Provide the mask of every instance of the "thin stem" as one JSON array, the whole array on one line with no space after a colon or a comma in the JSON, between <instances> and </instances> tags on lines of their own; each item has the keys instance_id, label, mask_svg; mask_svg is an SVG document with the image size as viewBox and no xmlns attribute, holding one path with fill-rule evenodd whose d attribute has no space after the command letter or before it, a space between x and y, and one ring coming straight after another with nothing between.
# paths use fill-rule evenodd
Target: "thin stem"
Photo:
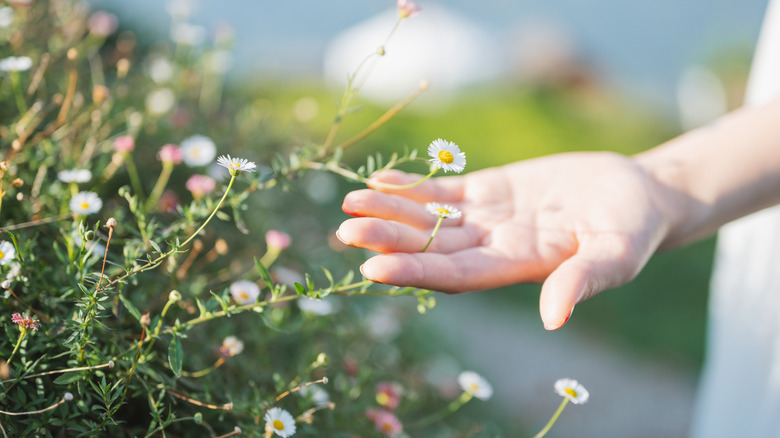
<instances>
[{"instance_id":1,"label":"thin stem","mask_svg":"<svg viewBox=\"0 0 780 438\"><path fill-rule=\"evenodd\" d=\"M183 395L168 389L167 392L171 395L175 397L197 406L204 407L209 409L218 410L224 410L230 412L233 407L233 403L229 403L221 405L217 405L201 402L192 398Z\"/></svg>"},{"instance_id":2,"label":"thin stem","mask_svg":"<svg viewBox=\"0 0 780 438\"><path fill-rule=\"evenodd\" d=\"M182 371L182 376L187 377L195 378L199 378L204 376L210 373L220 367L225 361L225 357L220 357L214 364L204 369L199 371L193 372Z\"/></svg>"},{"instance_id":3,"label":"thin stem","mask_svg":"<svg viewBox=\"0 0 780 438\"><path fill-rule=\"evenodd\" d=\"M23 339L27 333L26 330L22 330L15 346L9 358L6 363L10 364L12 360L19 348L21 344Z\"/></svg>"},{"instance_id":4,"label":"thin stem","mask_svg":"<svg viewBox=\"0 0 780 438\"><path fill-rule=\"evenodd\" d=\"M557 420L558 418L569 401L568 397L564 397L563 400L556 411L543 429L532 438L540 438L544 437Z\"/></svg>"},{"instance_id":5,"label":"thin stem","mask_svg":"<svg viewBox=\"0 0 780 438\"><path fill-rule=\"evenodd\" d=\"M65 394L67 395L62 397L59 401L48 407L43 409L33 411L19 412L9 412L0 410L0 414L12 416L17 416L39 414L54 409L69 400L66 398L68 393ZM72 395L69 396L72 398Z\"/></svg>"},{"instance_id":6,"label":"thin stem","mask_svg":"<svg viewBox=\"0 0 780 438\"><path fill-rule=\"evenodd\" d=\"M6 226L1 229L5 229L3 230L11 231L41 225L49 223L67 219L72 216L68 214L61 215L42 219L41 219L13 225Z\"/></svg>"},{"instance_id":7,"label":"thin stem","mask_svg":"<svg viewBox=\"0 0 780 438\"><path fill-rule=\"evenodd\" d=\"M440 227L442 223L444 218L440 215L436 224L428 241L425 246L421 251L421 252L425 252L428 248Z\"/></svg>"},{"instance_id":8,"label":"thin stem","mask_svg":"<svg viewBox=\"0 0 780 438\"><path fill-rule=\"evenodd\" d=\"M64 369L50 371L36 374L32 375L28 375L20 378L3 380L3 383L12 381L23 380L45 376L49 375L58 374L69 372L91 370L103 368L108 367L112 369L115 365L113 361L110 361L107 363L95 366L83 367L79 367Z\"/></svg>"},{"instance_id":9,"label":"thin stem","mask_svg":"<svg viewBox=\"0 0 780 438\"><path fill-rule=\"evenodd\" d=\"M413 183L403 185L399 185L387 183L376 181L371 182L370 186L373 188L377 188L397 190L402 190L412 188L420 184L434 175L438 170L438 168L434 168L430 173L418 181Z\"/></svg>"},{"instance_id":10,"label":"thin stem","mask_svg":"<svg viewBox=\"0 0 780 438\"><path fill-rule=\"evenodd\" d=\"M427 426L436 422L453 413L473 398L472 394L464 391L458 398L453 401L443 409L418 422L413 425L414 428Z\"/></svg>"},{"instance_id":11,"label":"thin stem","mask_svg":"<svg viewBox=\"0 0 780 438\"><path fill-rule=\"evenodd\" d=\"M287 396L304 388L313 384L322 383L327 385L328 379L326 376L321 379L304 383L284 392L275 398L275 402L278 402Z\"/></svg>"},{"instance_id":12,"label":"thin stem","mask_svg":"<svg viewBox=\"0 0 780 438\"><path fill-rule=\"evenodd\" d=\"M225 200L235 180L236 175L232 175L228 185L223 196L215 208L210 215L198 229L186 240L179 246L182 247L186 245L201 232L214 216L221 207Z\"/></svg>"},{"instance_id":13,"label":"thin stem","mask_svg":"<svg viewBox=\"0 0 780 438\"><path fill-rule=\"evenodd\" d=\"M411 103L423 92L429 88L427 82L422 82L411 94L391 108L361 132L349 139L336 146L336 150L337 148L345 149L364 139L388 121Z\"/></svg>"}]
</instances>

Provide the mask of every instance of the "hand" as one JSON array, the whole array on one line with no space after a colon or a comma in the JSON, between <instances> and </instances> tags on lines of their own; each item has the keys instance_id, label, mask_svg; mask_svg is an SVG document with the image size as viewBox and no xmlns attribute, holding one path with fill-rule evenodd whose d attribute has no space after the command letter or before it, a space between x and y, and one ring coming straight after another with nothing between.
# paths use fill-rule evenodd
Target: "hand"
<instances>
[{"instance_id":1,"label":"hand","mask_svg":"<svg viewBox=\"0 0 780 438\"><path fill-rule=\"evenodd\" d=\"M665 190L632 159L611 153L569 153L540 158L456 176L434 178L407 190L365 189L349 193L343 203L343 211L357 218L345 220L336 234L343 243L382 253L366 261L360 268L364 276L376 282L401 286L411 286L455 293L491 288L523 282L544 282L540 298L541 316L546 329L557 329L567 321L575 304L603 290L621 285L634 278L663 240L671 227L656 199ZM438 218L424 210L426 201L450 204L464 212L460 219L446 219L427 251L421 253ZM393 170L373 175L368 185L376 181L394 184L407 184L419 180L420 176Z\"/></svg>"}]
</instances>

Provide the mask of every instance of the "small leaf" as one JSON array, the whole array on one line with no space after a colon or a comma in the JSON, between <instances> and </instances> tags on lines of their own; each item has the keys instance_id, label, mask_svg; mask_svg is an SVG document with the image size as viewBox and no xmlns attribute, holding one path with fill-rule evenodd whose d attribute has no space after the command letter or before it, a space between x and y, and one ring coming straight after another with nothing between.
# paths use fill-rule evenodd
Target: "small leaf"
<instances>
[{"instance_id":1,"label":"small leaf","mask_svg":"<svg viewBox=\"0 0 780 438\"><path fill-rule=\"evenodd\" d=\"M118 295L120 300L131 315L139 321L140 321L142 316L140 311L132 304L129 299L124 296L120 293Z\"/></svg>"},{"instance_id":2,"label":"small leaf","mask_svg":"<svg viewBox=\"0 0 780 438\"><path fill-rule=\"evenodd\" d=\"M82 379L86 375L81 372L68 372L61 375L53 381L55 384L66 385L77 381Z\"/></svg>"},{"instance_id":3,"label":"small leaf","mask_svg":"<svg viewBox=\"0 0 780 438\"><path fill-rule=\"evenodd\" d=\"M261 277L269 287L273 285L273 282L271 278L270 274L266 268L260 261L257 257L254 258L255 264L256 266L261 276Z\"/></svg>"},{"instance_id":4,"label":"small leaf","mask_svg":"<svg viewBox=\"0 0 780 438\"><path fill-rule=\"evenodd\" d=\"M169 346L168 355L168 361L172 371L177 377L181 375L183 355L182 348L180 341L177 335L175 333Z\"/></svg>"},{"instance_id":5,"label":"small leaf","mask_svg":"<svg viewBox=\"0 0 780 438\"><path fill-rule=\"evenodd\" d=\"M294 282L294 286L297 294L299 295L303 295L305 294L305 290L304 286L296 282Z\"/></svg>"}]
</instances>

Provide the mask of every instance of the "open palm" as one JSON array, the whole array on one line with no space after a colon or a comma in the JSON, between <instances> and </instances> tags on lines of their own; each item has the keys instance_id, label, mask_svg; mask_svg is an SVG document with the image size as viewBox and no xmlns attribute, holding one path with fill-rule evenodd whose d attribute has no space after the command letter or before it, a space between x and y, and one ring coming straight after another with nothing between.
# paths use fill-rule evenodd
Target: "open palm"
<instances>
[{"instance_id":1,"label":"open palm","mask_svg":"<svg viewBox=\"0 0 780 438\"><path fill-rule=\"evenodd\" d=\"M630 158L608 153L569 153L525 161L459 176L435 178L411 189L393 190L383 188L359 190L348 194L343 203L344 212L357 217L343 222L337 234L344 243L382 253L366 261L361 270L367 278L381 283L426 288L451 293L471 291L524 282L544 282L539 308L546 328L559 328L568 318L575 304L603 290L623 284L636 275L664 238L669 227L653 197L663 189ZM427 202L448 203L464 212L460 219L446 219L426 253L420 252L428 240L437 218L424 210ZM407 184L421 177L397 171L386 171L374 176L373 180L393 184Z\"/></svg>"}]
</instances>

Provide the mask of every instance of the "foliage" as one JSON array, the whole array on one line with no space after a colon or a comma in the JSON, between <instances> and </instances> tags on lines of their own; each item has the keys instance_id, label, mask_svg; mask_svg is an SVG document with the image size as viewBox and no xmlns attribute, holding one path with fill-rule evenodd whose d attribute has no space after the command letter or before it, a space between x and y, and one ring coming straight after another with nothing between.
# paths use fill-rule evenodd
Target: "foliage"
<instances>
[{"instance_id":1,"label":"foliage","mask_svg":"<svg viewBox=\"0 0 780 438\"><path fill-rule=\"evenodd\" d=\"M318 204L302 195L300 183L313 175L332 174L359 183L374 170L420 159L412 149L386 158L371 152L356 171L342 164L342 154L407 105L424 87L343 142L335 142L340 122L351 112L356 91L352 78L324 141L296 143L293 133L279 131L251 95L223 96L223 83L232 36L224 30L207 46L199 42L202 30L174 16L173 41L140 48L132 31L116 32L116 17L102 12L90 14L83 2L54 0L33 2L15 1L0 9L0 15L12 18L0 31L2 59L30 59L29 67L5 69L0 77L0 143L3 155L0 170L0 222L5 240L14 246L0 256L3 300L0 315L5 335L0 345L0 426L8 436L191 436L270 435L263 417L276 406L294 414L298 436L381 436L374 410L384 406L374 389L383 381L399 382L404 394L393 415L430 432L447 424L422 421L463 395L444 392L424 378L420 366L400 359L394 333L410 306L382 304L373 308L359 301L370 295L415 297L414 311L424 312L436 303L427 290L381 287L357 277L341 263L331 270L322 261L339 257L320 245L327 238L309 232ZM247 155L259 164L254 172L213 167L213 142L221 154ZM263 287L257 299L245 300L251 290L238 291L238 279ZM274 239L270 226L278 226L293 236L294 244ZM27 328L11 319L15 312L41 325ZM292 192L293 202L278 202L279 193ZM62 174L77 169L81 176ZM469 430L481 429L472 421Z\"/></svg>"}]
</instances>

